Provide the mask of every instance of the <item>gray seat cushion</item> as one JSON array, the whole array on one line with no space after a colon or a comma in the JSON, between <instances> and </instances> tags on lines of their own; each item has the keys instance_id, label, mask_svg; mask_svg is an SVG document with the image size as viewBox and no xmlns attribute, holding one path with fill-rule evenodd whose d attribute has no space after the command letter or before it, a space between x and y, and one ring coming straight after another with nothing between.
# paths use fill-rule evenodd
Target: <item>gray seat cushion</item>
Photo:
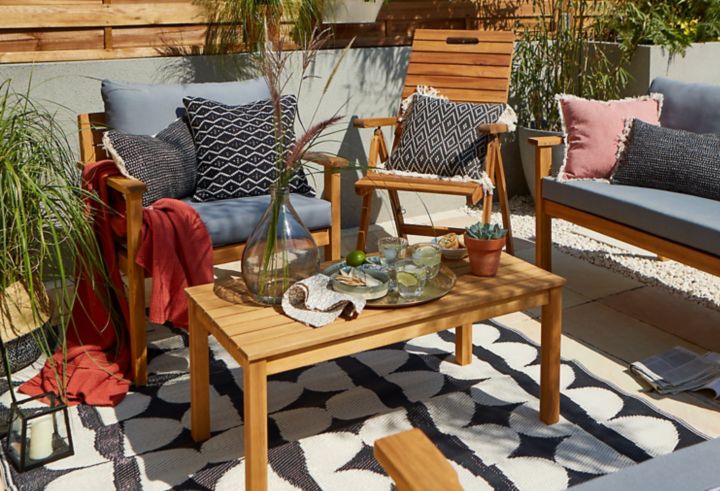
<instances>
[{"instance_id":1,"label":"gray seat cushion","mask_svg":"<svg viewBox=\"0 0 720 491\"><path fill-rule=\"evenodd\" d=\"M645 491L674 491L678 490L695 491L701 491L713 489L720 485L720 473L717 466L720 461L720 439L715 439L710 441L691 446L670 454L651 459L638 465L632 466L618 472L591 480L571 489L579 491L615 491L622 490Z\"/></svg>"},{"instance_id":2,"label":"gray seat cushion","mask_svg":"<svg viewBox=\"0 0 720 491\"><path fill-rule=\"evenodd\" d=\"M542 191L544 198L596 215L609 219L672 241L720 256L720 201L667 191L640 187L610 184L598 181L580 180L560 182L552 178L544 178Z\"/></svg>"},{"instance_id":3,"label":"gray seat cushion","mask_svg":"<svg viewBox=\"0 0 720 491\"><path fill-rule=\"evenodd\" d=\"M684 82L659 77L654 79L649 89L650 92L662 93L664 98L661 116L661 126L669 128L678 129L704 134L709 133L720 134L720 85L716 85Z\"/></svg>"},{"instance_id":4,"label":"gray seat cushion","mask_svg":"<svg viewBox=\"0 0 720 491\"><path fill-rule=\"evenodd\" d=\"M250 80L235 82L180 84L143 84L106 80L102 81L101 92L105 107L106 123L109 128L140 135L154 135L185 113L183 102L184 96L201 97L229 105L239 105L270 98L269 89L264 77Z\"/></svg>"},{"instance_id":5,"label":"gray seat cushion","mask_svg":"<svg viewBox=\"0 0 720 491\"><path fill-rule=\"evenodd\" d=\"M212 241L213 247L244 242L248 239L270 202L270 195L221 200L208 202L194 202L189 199L184 200L197 211L207 228ZM313 198L298 194L290 194L290 201L307 228L311 231L331 227L331 208L329 202L318 198Z\"/></svg>"}]
</instances>

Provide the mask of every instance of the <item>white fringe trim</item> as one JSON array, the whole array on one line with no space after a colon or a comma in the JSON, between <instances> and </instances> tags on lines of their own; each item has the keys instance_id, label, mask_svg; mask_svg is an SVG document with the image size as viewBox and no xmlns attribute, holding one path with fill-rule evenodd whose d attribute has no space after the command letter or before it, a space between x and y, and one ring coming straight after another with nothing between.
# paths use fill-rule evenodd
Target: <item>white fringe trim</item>
<instances>
[{"instance_id":1,"label":"white fringe trim","mask_svg":"<svg viewBox=\"0 0 720 491\"><path fill-rule=\"evenodd\" d=\"M422 85L418 85L414 93L410 94L409 96L402 100L401 105L401 114L404 114L409 108L415 94L418 94L423 96L445 100L448 100L448 97L443 95L436 89L434 87Z\"/></svg>"},{"instance_id":2,"label":"white fringe trim","mask_svg":"<svg viewBox=\"0 0 720 491\"><path fill-rule=\"evenodd\" d=\"M501 124L505 124L508 128L508 132L512 132L516 131L518 119L515 111L510 105L506 105L504 112L500 116L496 122L496 123Z\"/></svg>"},{"instance_id":3,"label":"white fringe trim","mask_svg":"<svg viewBox=\"0 0 720 491\"><path fill-rule=\"evenodd\" d=\"M616 151L615 159L615 163L612 170L609 179L611 183L618 169L619 164L622 156L627 148L627 144L633 129L634 121L638 118L626 118L623 129L618 140L618 145Z\"/></svg>"},{"instance_id":4,"label":"white fringe trim","mask_svg":"<svg viewBox=\"0 0 720 491\"><path fill-rule=\"evenodd\" d=\"M438 180L452 182L474 182L481 185L485 194L492 195L495 187L492 182L487 173L484 170L480 179L473 178L469 176L452 176L452 177L405 171L384 169L383 164L378 164L378 166L372 168L372 171L381 174L418 178L433 180Z\"/></svg>"},{"instance_id":5,"label":"white fringe trim","mask_svg":"<svg viewBox=\"0 0 720 491\"><path fill-rule=\"evenodd\" d=\"M606 178L574 178L568 177L565 171L567 164L567 158L570 145L568 144L567 139L568 134L563 111L560 104L562 99L569 100L576 100L589 101L609 105L613 103L629 101L643 101L652 100L656 102L658 106L658 120L662 112L664 97L662 93L651 93L647 95L639 96L607 101L588 99L569 94L555 94L555 99L558 104L558 108L565 145L563 162L559 170L557 178L559 182L574 180L593 181L610 183L610 180ZM616 160L611 177L614 173L617 163L618 154L616 152ZM623 131L624 132L627 125L627 119L626 119Z\"/></svg>"},{"instance_id":6,"label":"white fringe trim","mask_svg":"<svg viewBox=\"0 0 720 491\"><path fill-rule=\"evenodd\" d=\"M126 165L123 159L116 150L113 146L108 136L108 131L104 132L102 140L104 149L108 152L115 164L121 174L127 178L134 179L130 174L127 169Z\"/></svg>"}]
</instances>

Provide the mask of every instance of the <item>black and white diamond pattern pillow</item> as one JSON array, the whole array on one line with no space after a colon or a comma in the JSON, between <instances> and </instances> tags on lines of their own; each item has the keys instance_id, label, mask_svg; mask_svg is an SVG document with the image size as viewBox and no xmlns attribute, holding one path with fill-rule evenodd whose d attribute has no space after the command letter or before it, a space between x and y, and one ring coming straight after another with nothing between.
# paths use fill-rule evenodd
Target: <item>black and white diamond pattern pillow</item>
<instances>
[{"instance_id":1,"label":"black and white diamond pattern pillow","mask_svg":"<svg viewBox=\"0 0 720 491\"><path fill-rule=\"evenodd\" d=\"M195 141L198 161L198 179L193 199L197 201L210 201L268 194L276 178L276 143L273 107L270 99L239 106L229 106L202 98L186 97L184 101ZM294 140L293 128L297 105L296 96L288 95L281 98L281 106L284 148L288 152ZM314 195L301 168L291 183L291 192L309 195Z\"/></svg>"},{"instance_id":2,"label":"black and white diamond pattern pillow","mask_svg":"<svg viewBox=\"0 0 720 491\"><path fill-rule=\"evenodd\" d=\"M478 125L497 122L507 105L497 104L459 103L415 94L408 113L403 122L403 130L399 144L392 153L386 165L386 170L416 173L434 177L460 177L481 180L487 151L488 136L478 133Z\"/></svg>"},{"instance_id":3,"label":"black and white diamond pattern pillow","mask_svg":"<svg viewBox=\"0 0 720 491\"><path fill-rule=\"evenodd\" d=\"M191 195L195 191L196 169L197 165L195 147L192 136L186 120L178 119L154 136L129 134L116 130L107 131L103 136L103 144L123 175L140 180L146 185L146 191L143 195L143 206L148 206L161 198L183 198Z\"/></svg>"}]
</instances>

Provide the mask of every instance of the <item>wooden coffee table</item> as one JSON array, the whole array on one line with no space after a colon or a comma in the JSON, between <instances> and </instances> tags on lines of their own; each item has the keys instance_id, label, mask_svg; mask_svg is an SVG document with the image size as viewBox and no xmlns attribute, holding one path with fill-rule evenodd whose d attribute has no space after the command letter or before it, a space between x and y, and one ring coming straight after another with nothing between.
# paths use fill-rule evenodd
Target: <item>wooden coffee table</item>
<instances>
[{"instance_id":1,"label":"wooden coffee table","mask_svg":"<svg viewBox=\"0 0 720 491\"><path fill-rule=\"evenodd\" d=\"M549 425L559 420L560 398L559 388L562 291L565 279L504 253L498 275L493 278L482 278L471 275L466 261L446 262L459 278L452 291L438 300L417 306L393 309L367 309L355 320L342 319L321 328L311 328L284 316L279 309L249 304L233 304L216 297L211 284L188 288L191 392L191 430L194 441L204 441L210 437L208 335L212 334L243 368L244 394L244 438L246 490L263 490L267 488L268 445L267 424L267 379L270 375L407 340L456 327L456 362L461 365L470 363L472 355L472 323L509 313L542 306L540 419Z\"/></svg>"}]
</instances>

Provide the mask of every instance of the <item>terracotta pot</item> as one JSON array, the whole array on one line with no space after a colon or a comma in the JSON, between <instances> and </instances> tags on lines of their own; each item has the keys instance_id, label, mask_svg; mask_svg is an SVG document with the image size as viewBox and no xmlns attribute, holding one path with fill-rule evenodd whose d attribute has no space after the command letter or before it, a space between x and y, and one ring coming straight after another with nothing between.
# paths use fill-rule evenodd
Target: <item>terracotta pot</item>
<instances>
[{"instance_id":1,"label":"terracotta pot","mask_svg":"<svg viewBox=\"0 0 720 491\"><path fill-rule=\"evenodd\" d=\"M486 277L491 277L496 276L500 260L502 250L506 242L506 236L500 239L486 240L470 238L465 233L464 237L465 245L468 251L471 270L474 275Z\"/></svg>"}]
</instances>

